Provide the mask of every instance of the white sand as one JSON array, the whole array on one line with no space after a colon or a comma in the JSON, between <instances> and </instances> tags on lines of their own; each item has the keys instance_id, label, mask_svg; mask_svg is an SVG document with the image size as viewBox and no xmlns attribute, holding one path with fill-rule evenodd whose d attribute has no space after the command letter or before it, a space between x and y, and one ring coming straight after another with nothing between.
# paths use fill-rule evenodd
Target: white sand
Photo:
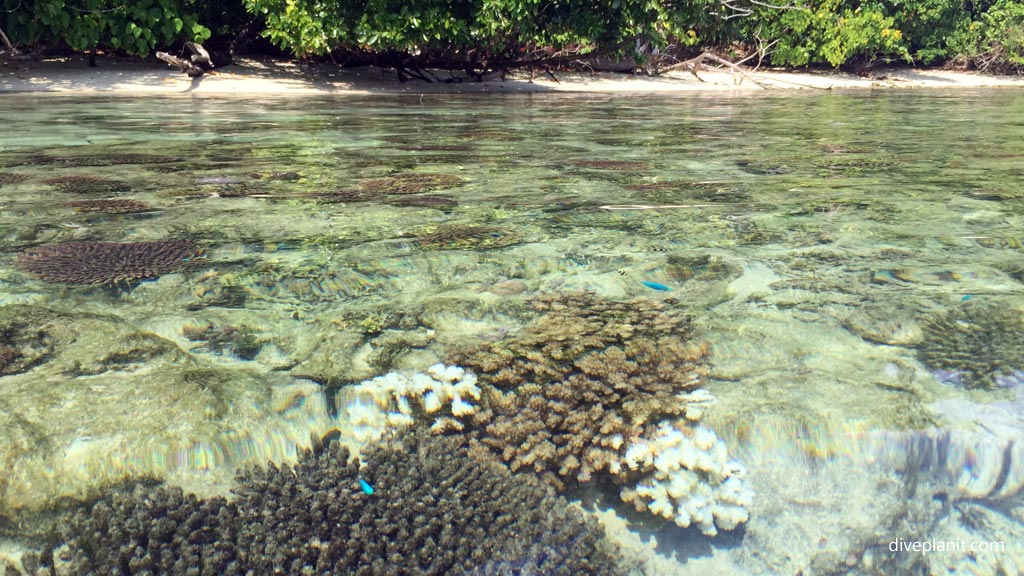
<instances>
[{"instance_id":1,"label":"white sand","mask_svg":"<svg viewBox=\"0 0 1024 576\"><path fill-rule=\"evenodd\" d=\"M839 89L1024 87L1024 76L998 76L940 70L899 69L879 71L870 76L859 76L834 72L801 72L759 71L743 77L726 71L701 71L698 78L688 72L673 73L658 77L618 74L557 73L558 82L541 73L531 81L527 74L519 73L505 80L426 83L417 79L399 83L394 72L377 68L344 69L336 66L283 61L246 60L195 80L155 59L143 61L131 59L100 59L98 68L89 68L82 57L31 62L15 60L0 61L0 92L35 92L189 94L265 94L288 95L334 94L470 92L508 93L522 92L654 93L731 92L758 92L780 90L820 91ZM439 72L439 78L448 78L448 72Z\"/></svg>"}]
</instances>

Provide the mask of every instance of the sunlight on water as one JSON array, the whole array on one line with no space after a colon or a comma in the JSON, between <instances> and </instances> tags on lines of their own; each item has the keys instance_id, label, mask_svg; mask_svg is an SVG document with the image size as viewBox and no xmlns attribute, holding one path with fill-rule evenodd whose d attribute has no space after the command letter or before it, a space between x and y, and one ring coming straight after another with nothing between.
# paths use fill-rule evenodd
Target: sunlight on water
<instances>
[{"instance_id":1,"label":"sunlight on water","mask_svg":"<svg viewBox=\"0 0 1024 576\"><path fill-rule=\"evenodd\" d=\"M1022 496L1024 485L1024 93L994 91L702 98L435 96L289 100L133 99L4 95L5 129L0 135L0 423L0 527L6 551L35 548L59 511L135 480L165 481L204 495L228 493L236 469L267 462L290 463L325 436L359 451L380 434L418 420L440 434L473 436L519 472L539 476L600 519L636 574L819 574L1024 573ZM597 424L576 427L580 452L543 451L525 419L541 402ZM1006 542L1005 550L920 554L889 546L894 542ZM617 396L559 391L566 382L585 387L588 378L614 383ZM686 495L680 477L706 491Z\"/></svg>"}]
</instances>

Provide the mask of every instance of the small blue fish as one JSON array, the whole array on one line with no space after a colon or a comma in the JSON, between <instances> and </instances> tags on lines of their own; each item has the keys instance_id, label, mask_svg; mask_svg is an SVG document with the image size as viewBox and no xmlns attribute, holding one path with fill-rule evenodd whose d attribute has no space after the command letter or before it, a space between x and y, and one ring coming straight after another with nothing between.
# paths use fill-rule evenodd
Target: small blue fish
<instances>
[{"instance_id":1,"label":"small blue fish","mask_svg":"<svg viewBox=\"0 0 1024 576\"><path fill-rule=\"evenodd\" d=\"M372 486L364 480L360 478L358 481L363 492L367 495L374 495L374 490Z\"/></svg>"},{"instance_id":2,"label":"small blue fish","mask_svg":"<svg viewBox=\"0 0 1024 576\"><path fill-rule=\"evenodd\" d=\"M642 280L642 284L647 287L655 290L664 291L669 291L672 289L665 285L651 281L645 281L647 280L643 281Z\"/></svg>"},{"instance_id":3,"label":"small blue fish","mask_svg":"<svg viewBox=\"0 0 1024 576\"><path fill-rule=\"evenodd\" d=\"M970 294L966 294L961 298L961 302L965 302L969 300L971 297L971 295Z\"/></svg>"}]
</instances>

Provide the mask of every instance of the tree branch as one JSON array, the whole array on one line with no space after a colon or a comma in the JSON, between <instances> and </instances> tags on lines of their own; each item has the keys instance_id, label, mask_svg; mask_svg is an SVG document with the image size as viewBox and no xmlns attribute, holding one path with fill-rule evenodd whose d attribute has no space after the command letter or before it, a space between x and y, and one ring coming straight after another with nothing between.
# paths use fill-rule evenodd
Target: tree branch
<instances>
[{"instance_id":1,"label":"tree branch","mask_svg":"<svg viewBox=\"0 0 1024 576\"><path fill-rule=\"evenodd\" d=\"M2 39L4 45L14 56L20 55L20 52L14 47L5 33L1 27L0 29L0 39Z\"/></svg>"}]
</instances>

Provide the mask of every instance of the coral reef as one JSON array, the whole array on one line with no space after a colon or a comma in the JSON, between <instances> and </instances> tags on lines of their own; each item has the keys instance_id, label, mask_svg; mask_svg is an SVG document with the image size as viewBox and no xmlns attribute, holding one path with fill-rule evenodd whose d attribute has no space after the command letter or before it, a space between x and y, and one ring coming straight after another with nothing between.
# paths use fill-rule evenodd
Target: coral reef
<instances>
[{"instance_id":1,"label":"coral reef","mask_svg":"<svg viewBox=\"0 0 1024 576\"><path fill-rule=\"evenodd\" d=\"M647 426L667 416L683 414L687 407L678 394L698 386L707 368L701 363L708 350L700 344L688 344L668 336L659 343L648 339L635 339L621 347L615 346L585 353L573 362L572 372L560 380L541 384L528 383L516 387L514 394L494 394L481 442L500 454L513 470L529 466L560 490L575 481L589 482L594 472L605 470L614 475L621 472L622 444L641 435Z\"/></svg>"},{"instance_id":2,"label":"coral reef","mask_svg":"<svg viewBox=\"0 0 1024 576\"><path fill-rule=\"evenodd\" d=\"M44 568L55 557L58 575L112 574L305 574L370 576L400 574L497 575L501 574L598 575L625 574L603 538L600 527L531 478L515 476L484 452L471 450L461 439L432 437L421 433L409 433L393 443L368 451L362 465L335 443L302 453L294 466L259 468L239 474L235 502L183 495L179 489L138 490L94 504L90 512L79 512L62 531L66 546L42 554Z\"/></svg>"},{"instance_id":3,"label":"coral reef","mask_svg":"<svg viewBox=\"0 0 1024 576\"><path fill-rule=\"evenodd\" d=\"M258 172L253 172L247 175L253 179L263 179L271 181L294 181L299 180L302 176L296 172L278 172L273 171L264 173Z\"/></svg>"},{"instance_id":4,"label":"coral reef","mask_svg":"<svg viewBox=\"0 0 1024 576\"><path fill-rule=\"evenodd\" d=\"M519 333L504 340L455 353L455 361L477 372L482 383L496 388L488 397L488 411L477 419L486 422L479 440L501 455L513 470L528 466L561 490L576 482L589 482L596 471L621 472L622 448L660 420L685 414L688 405L680 395L698 388L707 372L708 345L690 340L690 328L686 319L667 314L661 302L642 298L624 303L601 300L588 293L559 296L541 296L532 305L542 315Z\"/></svg>"},{"instance_id":5,"label":"coral reef","mask_svg":"<svg viewBox=\"0 0 1024 576\"><path fill-rule=\"evenodd\" d=\"M522 235L517 232L496 227L477 225L459 225L453 224L440 226L432 232L416 237L416 243L420 248L429 249L452 250L501 248L519 243L522 239Z\"/></svg>"},{"instance_id":6,"label":"coral reef","mask_svg":"<svg viewBox=\"0 0 1024 576\"><path fill-rule=\"evenodd\" d=\"M29 165L43 165L71 167L88 167L122 165L157 164L179 162L180 158L144 154L128 153L110 153L112 154L89 156L55 156L44 154L38 154L27 157L22 163Z\"/></svg>"},{"instance_id":7,"label":"coral reef","mask_svg":"<svg viewBox=\"0 0 1024 576\"><path fill-rule=\"evenodd\" d=\"M29 179L29 176L21 174L13 173L6 173L0 172L0 185L9 184L15 184L23 182Z\"/></svg>"},{"instance_id":8,"label":"coral reef","mask_svg":"<svg viewBox=\"0 0 1024 576\"><path fill-rule=\"evenodd\" d=\"M189 240L167 240L159 241L126 243L86 242L69 242L30 248L20 253L14 262L17 267L46 281L79 284L109 284L136 281L156 277L179 269L202 255L202 250Z\"/></svg>"},{"instance_id":9,"label":"coral reef","mask_svg":"<svg viewBox=\"0 0 1024 576\"><path fill-rule=\"evenodd\" d=\"M446 174L429 174L411 173L385 178L367 180L360 182L359 188L362 192L375 195L384 194L415 194L457 187L466 183L465 179L456 175Z\"/></svg>"},{"instance_id":10,"label":"coral reef","mask_svg":"<svg viewBox=\"0 0 1024 576\"><path fill-rule=\"evenodd\" d=\"M153 209L150 205L141 201L129 199L98 199L94 200L86 200L69 202L65 204L68 207L75 208L76 212L93 213L122 214L147 211Z\"/></svg>"},{"instance_id":11,"label":"coral reef","mask_svg":"<svg viewBox=\"0 0 1024 576\"><path fill-rule=\"evenodd\" d=\"M266 341L255 335L250 327L243 325L238 326L228 325L216 325L211 322L203 324L185 324L182 328L183 335L191 341L202 343L190 349L190 352L208 353L218 356L232 356L245 360L252 360L258 355Z\"/></svg>"},{"instance_id":12,"label":"coral reef","mask_svg":"<svg viewBox=\"0 0 1024 576\"><path fill-rule=\"evenodd\" d=\"M311 196L320 203L341 203L366 202L372 198L374 194L358 190L337 190L335 191L318 193Z\"/></svg>"},{"instance_id":13,"label":"coral reef","mask_svg":"<svg viewBox=\"0 0 1024 576\"><path fill-rule=\"evenodd\" d=\"M390 429L412 425L417 415L430 416L437 428L462 429L462 424L456 419L476 413L479 407L472 403L481 399L481 390L476 384L476 376L459 367L436 364L427 369L426 373L405 374L400 372L393 372L341 389L335 400L338 413L338 425L346 442L357 452L361 446L377 441Z\"/></svg>"},{"instance_id":14,"label":"coral reef","mask_svg":"<svg viewBox=\"0 0 1024 576\"><path fill-rule=\"evenodd\" d=\"M1024 310L992 302L965 302L948 312L936 315L922 327L922 340L917 349L919 358L942 380L971 388L991 389L1010 385L1018 381L1017 374L1024 370Z\"/></svg>"},{"instance_id":15,"label":"coral reef","mask_svg":"<svg viewBox=\"0 0 1024 576\"><path fill-rule=\"evenodd\" d=\"M746 173L756 175L781 175L790 173L792 169L788 166L780 163L771 162L757 157L745 157L737 159L736 163L739 168Z\"/></svg>"},{"instance_id":16,"label":"coral reef","mask_svg":"<svg viewBox=\"0 0 1024 576\"><path fill-rule=\"evenodd\" d=\"M726 446L711 430L703 427L691 427L686 421L662 422L655 432L630 444L626 450L625 460L630 469L647 471L649 475L634 487L624 489L621 496L624 501L632 502L638 511L646 511L674 520L681 528L696 525L705 535L716 536L718 529L732 530L750 518L747 508L752 502L752 494L743 483L744 470L738 463L728 457Z\"/></svg>"},{"instance_id":17,"label":"coral reef","mask_svg":"<svg viewBox=\"0 0 1024 576\"><path fill-rule=\"evenodd\" d=\"M531 308L537 316L536 320L508 338L498 342L472 346L453 354L451 362L475 370L483 382L501 389L513 389L526 382L542 385L567 379L571 374L581 372L574 363L589 353L616 347L623 350L629 345L645 351L652 348L639 341L662 342L666 349L671 345L684 347L683 356L692 355L691 347L697 346L701 357L708 353L706 345L690 343L692 331L687 317L668 313L663 302L643 297L625 303L607 300L586 292L563 295L542 295L531 301ZM668 377L685 389L695 387L706 370L698 364L691 367L686 364L674 367ZM685 373L687 369L696 369L696 379Z\"/></svg>"},{"instance_id":18,"label":"coral reef","mask_svg":"<svg viewBox=\"0 0 1024 576\"><path fill-rule=\"evenodd\" d=\"M115 194L130 191L130 186L123 182L96 176L84 175L73 175L45 179L41 181L63 192L77 194Z\"/></svg>"},{"instance_id":19,"label":"coral reef","mask_svg":"<svg viewBox=\"0 0 1024 576\"><path fill-rule=\"evenodd\" d=\"M44 362L53 354L55 347L55 339L52 333L54 322L61 323L65 320L59 317L55 320L51 311L27 306L8 305L3 307L0 317L0 375L14 374L26 371Z\"/></svg>"},{"instance_id":20,"label":"coral reef","mask_svg":"<svg viewBox=\"0 0 1024 576\"><path fill-rule=\"evenodd\" d=\"M636 171L650 169L650 164L640 161L618 160L579 160L571 162L572 165L580 168L604 170L625 171Z\"/></svg>"},{"instance_id":21,"label":"coral reef","mask_svg":"<svg viewBox=\"0 0 1024 576\"><path fill-rule=\"evenodd\" d=\"M440 210L446 210L454 207L459 204L455 199L444 196L430 195L423 195L419 196L411 196L395 199L388 202L390 204L395 206L432 208Z\"/></svg>"}]
</instances>

